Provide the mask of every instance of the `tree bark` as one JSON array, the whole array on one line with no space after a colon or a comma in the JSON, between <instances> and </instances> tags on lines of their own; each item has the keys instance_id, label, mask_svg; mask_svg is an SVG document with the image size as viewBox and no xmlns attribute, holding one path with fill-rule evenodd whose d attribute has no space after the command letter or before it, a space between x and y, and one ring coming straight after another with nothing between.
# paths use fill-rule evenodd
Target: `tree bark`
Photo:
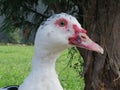
<instances>
[{"instance_id":1,"label":"tree bark","mask_svg":"<svg viewBox=\"0 0 120 90\"><path fill-rule=\"evenodd\" d=\"M80 52L84 59L85 64L84 65L84 70L85 86L85 90L120 90L120 0L84 0L82 1L84 14L85 17L83 17L84 27L86 28L89 35L93 40L101 45L104 49L104 54L102 55L95 52L87 51L88 50L79 49ZM80 4L81 2L81 0L80 0Z\"/></svg>"}]
</instances>

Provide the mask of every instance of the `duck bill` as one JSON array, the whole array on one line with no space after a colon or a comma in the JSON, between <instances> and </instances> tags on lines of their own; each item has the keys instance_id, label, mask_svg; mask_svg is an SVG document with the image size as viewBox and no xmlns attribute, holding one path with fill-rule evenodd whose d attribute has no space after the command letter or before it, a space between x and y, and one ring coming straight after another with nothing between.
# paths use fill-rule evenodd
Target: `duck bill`
<instances>
[{"instance_id":1,"label":"duck bill","mask_svg":"<svg viewBox=\"0 0 120 90\"><path fill-rule=\"evenodd\" d=\"M80 33L80 34L74 37L69 38L70 44L74 45L81 48L85 48L85 49L97 52L103 54L104 52L103 48L99 45L90 39L86 34L87 33Z\"/></svg>"}]
</instances>

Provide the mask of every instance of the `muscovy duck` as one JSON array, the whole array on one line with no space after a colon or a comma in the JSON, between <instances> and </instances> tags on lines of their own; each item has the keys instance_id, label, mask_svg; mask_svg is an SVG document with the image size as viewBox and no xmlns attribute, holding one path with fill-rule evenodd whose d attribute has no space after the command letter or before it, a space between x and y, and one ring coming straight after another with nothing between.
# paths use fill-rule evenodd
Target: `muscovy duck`
<instances>
[{"instance_id":1,"label":"muscovy duck","mask_svg":"<svg viewBox=\"0 0 120 90\"><path fill-rule=\"evenodd\" d=\"M47 19L44 23L42 23L38 29L35 40L34 51L34 55L32 61L32 67L31 71L29 75L24 81L17 89L16 86L12 86L1 89L0 90L63 90L63 89L58 79L58 76L55 70L55 63L56 59L61 52L67 48L73 47L75 46L93 51L99 52L99 53L103 54L103 48L101 47L90 39L87 35L87 31L81 27L80 23L76 20L76 18L72 16L65 13L59 13L61 14L56 14Z\"/></svg>"}]
</instances>

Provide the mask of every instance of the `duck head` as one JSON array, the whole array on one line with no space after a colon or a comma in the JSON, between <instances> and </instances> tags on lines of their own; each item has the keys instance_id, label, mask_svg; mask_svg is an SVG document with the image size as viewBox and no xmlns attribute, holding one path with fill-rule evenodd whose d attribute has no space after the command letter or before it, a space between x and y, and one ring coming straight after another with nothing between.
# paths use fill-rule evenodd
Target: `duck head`
<instances>
[{"instance_id":1,"label":"duck head","mask_svg":"<svg viewBox=\"0 0 120 90\"><path fill-rule=\"evenodd\" d=\"M43 47L41 48L45 48L44 47L49 50L49 49L52 50L54 49L59 50L63 50L67 48L75 46L78 47L93 51L95 51L99 53L103 54L103 48L93 41L88 37L87 32L84 28L82 28L80 23L78 22L76 18L72 16L65 13L59 13L61 14L56 14L47 19L46 21L41 24L38 30L36 37L35 43L38 48L41 44Z\"/></svg>"}]
</instances>

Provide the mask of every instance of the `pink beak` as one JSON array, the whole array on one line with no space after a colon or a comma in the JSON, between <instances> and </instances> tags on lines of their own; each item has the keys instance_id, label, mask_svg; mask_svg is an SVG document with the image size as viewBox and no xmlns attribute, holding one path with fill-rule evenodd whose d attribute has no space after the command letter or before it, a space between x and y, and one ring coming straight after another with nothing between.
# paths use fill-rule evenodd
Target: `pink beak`
<instances>
[{"instance_id":1,"label":"pink beak","mask_svg":"<svg viewBox=\"0 0 120 90\"><path fill-rule=\"evenodd\" d=\"M76 26L78 25L73 25L73 27L75 34L71 37L69 39L69 43L78 47L87 49L88 50L95 51L99 53L103 54L104 52L103 48L96 43L94 42L87 36L86 31L87 30L81 29L80 29Z\"/></svg>"}]
</instances>

